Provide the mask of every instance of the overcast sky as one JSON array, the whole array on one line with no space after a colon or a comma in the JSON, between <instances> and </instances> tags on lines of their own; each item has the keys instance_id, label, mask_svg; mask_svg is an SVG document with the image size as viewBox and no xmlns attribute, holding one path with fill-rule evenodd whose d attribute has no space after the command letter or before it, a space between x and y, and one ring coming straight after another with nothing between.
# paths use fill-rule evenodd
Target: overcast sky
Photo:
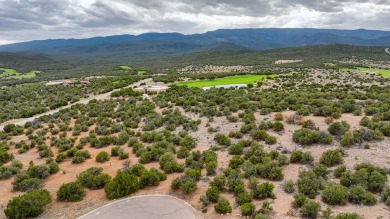
<instances>
[{"instance_id":1,"label":"overcast sky","mask_svg":"<svg viewBox=\"0 0 390 219\"><path fill-rule=\"evenodd\" d=\"M121 34L138 34L148 32L178 32L187 34L204 32L224 28L232 29L237 28L288 27L301 27L347 29L356 29L360 28L371 29L390 30L390 0L239 0L171 0L167 1L161 0L0 0L0 44L39 39L60 38L84 38L96 36L103 36Z\"/></svg>"}]
</instances>

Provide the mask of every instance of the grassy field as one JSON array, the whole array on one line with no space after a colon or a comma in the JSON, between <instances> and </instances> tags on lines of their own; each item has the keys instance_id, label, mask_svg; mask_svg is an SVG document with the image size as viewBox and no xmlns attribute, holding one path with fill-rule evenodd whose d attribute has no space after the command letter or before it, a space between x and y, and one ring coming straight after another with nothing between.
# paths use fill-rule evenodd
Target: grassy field
<instances>
[{"instance_id":1,"label":"grassy field","mask_svg":"<svg viewBox=\"0 0 390 219\"><path fill-rule=\"evenodd\" d=\"M255 82L257 82L267 77L267 76L272 77L274 77L274 75L242 75L240 76L235 76L222 78L218 78L213 80L206 80L194 81L180 82L176 84L179 85L185 85L189 87L204 87L220 85L239 84L251 84Z\"/></svg>"},{"instance_id":2,"label":"grassy field","mask_svg":"<svg viewBox=\"0 0 390 219\"><path fill-rule=\"evenodd\" d=\"M36 77L36 71L32 71L25 74L21 73L18 72L13 69L10 69L0 68L0 78L18 79L25 79L32 78Z\"/></svg>"},{"instance_id":3,"label":"grassy field","mask_svg":"<svg viewBox=\"0 0 390 219\"><path fill-rule=\"evenodd\" d=\"M353 69L343 68L339 70L343 72L349 72L347 71L354 72L358 72L356 73L363 72L373 72L379 74L380 74L386 77L390 77L390 70L374 68L364 68L358 67L357 69Z\"/></svg>"},{"instance_id":4,"label":"grassy field","mask_svg":"<svg viewBox=\"0 0 390 219\"><path fill-rule=\"evenodd\" d=\"M124 65L120 65L122 66L119 66L121 70L131 70L132 68L132 67Z\"/></svg>"},{"instance_id":5,"label":"grassy field","mask_svg":"<svg viewBox=\"0 0 390 219\"><path fill-rule=\"evenodd\" d=\"M147 72L148 71L138 71L138 75L145 75Z\"/></svg>"}]
</instances>

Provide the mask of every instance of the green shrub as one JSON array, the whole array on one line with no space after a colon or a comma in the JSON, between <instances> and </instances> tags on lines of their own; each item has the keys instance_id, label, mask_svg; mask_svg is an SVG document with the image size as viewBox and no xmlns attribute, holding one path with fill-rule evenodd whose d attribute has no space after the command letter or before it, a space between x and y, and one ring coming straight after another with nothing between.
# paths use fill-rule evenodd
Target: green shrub
<instances>
[{"instance_id":1,"label":"green shrub","mask_svg":"<svg viewBox=\"0 0 390 219\"><path fill-rule=\"evenodd\" d=\"M111 180L111 176L107 174L102 173L103 169L104 168L92 167L79 174L77 180L83 186L90 189L98 189L102 188Z\"/></svg>"},{"instance_id":2,"label":"green shrub","mask_svg":"<svg viewBox=\"0 0 390 219\"><path fill-rule=\"evenodd\" d=\"M355 173L351 173L350 171L344 172L340 178L340 183L345 186L348 187L355 185L359 185L373 192L381 192L385 185L387 181L387 171L382 168L373 165L371 164L363 163L355 166Z\"/></svg>"},{"instance_id":3,"label":"green shrub","mask_svg":"<svg viewBox=\"0 0 390 219\"><path fill-rule=\"evenodd\" d=\"M348 133L345 133L342 137L340 141L341 146L346 147L350 147L354 145L355 143L353 134L350 132L346 132Z\"/></svg>"},{"instance_id":4,"label":"green shrub","mask_svg":"<svg viewBox=\"0 0 390 219\"><path fill-rule=\"evenodd\" d=\"M50 170L49 166L45 165L31 165L27 170L27 172L30 176L32 178L44 179L50 176Z\"/></svg>"},{"instance_id":5,"label":"green shrub","mask_svg":"<svg viewBox=\"0 0 390 219\"><path fill-rule=\"evenodd\" d=\"M253 216L256 210L256 206L252 203L246 203L240 206L241 215L246 216Z\"/></svg>"},{"instance_id":6,"label":"green shrub","mask_svg":"<svg viewBox=\"0 0 390 219\"><path fill-rule=\"evenodd\" d=\"M300 150L296 150L294 151L293 151L290 157L290 163L297 163L308 164L313 162L314 161L314 157L311 154L311 152L304 152Z\"/></svg>"},{"instance_id":7,"label":"green shrub","mask_svg":"<svg viewBox=\"0 0 390 219\"><path fill-rule=\"evenodd\" d=\"M13 198L8 202L6 209L5 208L4 212L8 219L12 219L27 218L36 217L43 213L45 206L51 203L52 199L48 191L46 190L32 190L24 194Z\"/></svg>"},{"instance_id":8,"label":"green shrub","mask_svg":"<svg viewBox=\"0 0 390 219\"><path fill-rule=\"evenodd\" d=\"M139 183L138 178L134 175L133 175L126 173L118 173L113 179L112 181L106 184L105 189L106 195L108 199L115 199L127 196L135 192L139 189Z\"/></svg>"},{"instance_id":9,"label":"green shrub","mask_svg":"<svg viewBox=\"0 0 390 219\"><path fill-rule=\"evenodd\" d=\"M340 213L336 215L333 219L363 219L365 218L361 216L356 213Z\"/></svg>"},{"instance_id":10,"label":"green shrub","mask_svg":"<svg viewBox=\"0 0 390 219\"><path fill-rule=\"evenodd\" d=\"M226 186L226 177L224 175L221 175L214 177L214 179L210 182L210 186L213 187L217 188L218 190L223 191L225 186Z\"/></svg>"},{"instance_id":11,"label":"green shrub","mask_svg":"<svg viewBox=\"0 0 390 219\"><path fill-rule=\"evenodd\" d=\"M38 189L42 188L43 184L43 180L41 179L31 177L30 175L25 172L23 172L18 174L14 177L14 181L12 182L13 188L13 190L18 191L26 191L31 190Z\"/></svg>"},{"instance_id":12,"label":"green shrub","mask_svg":"<svg viewBox=\"0 0 390 219\"><path fill-rule=\"evenodd\" d=\"M235 145L231 145L228 149L229 154L234 155L241 155L243 153L244 147L243 145L239 144L233 144Z\"/></svg>"},{"instance_id":13,"label":"green shrub","mask_svg":"<svg viewBox=\"0 0 390 219\"><path fill-rule=\"evenodd\" d=\"M251 202L252 198L251 195L246 192L241 192L243 193L240 193L235 196L235 201L236 199L237 204L241 205L246 203Z\"/></svg>"},{"instance_id":14,"label":"green shrub","mask_svg":"<svg viewBox=\"0 0 390 219\"><path fill-rule=\"evenodd\" d=\"M256 187L253 191L253 197L257 199L270 198L275 198L275 196L273 192L274 186L273 184L268 182L264 182Z\"/></svg>"},{"instance_id":15,"label":"green shrub","mask_svg":"<svg viewBox=\"0 0 390 219\"><path fill-rule=\"evenodd\" d=\"M276 137L272 136L268 136L265 141L266 144L272 145L276 143L277 141Z\"/></svg>"},{"instance_id":16,"label":"green shrub","mask_svg":"<svg viewBox=\"0 0 390 219\"><path fill-rule=\"evenodd\" d=\"M328 166L326 166L322 164L316 163L313 169L313 171L317 176L318 177L326 178L327 176L330 172L327 167Z\"/></svg>"},{"instance_id":17,"label":"green shrub","mask_svg":"<svg viewBox=\"0 0 390 219\"><path fill-rule=\"evenodd\" d=\"M381 196L382 201L388 206L390 206L390 187L386 187L382 193Z\"/></svg>"},{"instance_id":18,"label":"green shrub","mask_svg":"<svg viewBox=\"0 0 390 219\"><path fill-rule=\"evenodd\" d=\"M299 178L297 183L299 192L309 197L310 198L315 198L315 197L317 194L321 184L317 176L313 171L309 170L304 170L299 172Z\"/></svg>"},{"instance_id":19,"label":"green shrub","mask_svg":"<svg viewBox=\"0 0 390 219\"><path fill-rule=\"evenodd\" d=\"M265 141L268 136L267 132L264 130L255 130L250 133L250 134L253 139L257 141Z\"/></svg>"},{"instance_id":20,"label":"green shrub","mask_svg":"<svg viewBox=\"0 0 390 219\"><path fill-rule=\"evenodd\" d=\"M80 183L76 182L70 182L72 183L62 184L62 185L57 192L57 200L59 201L74 202L81 201L84 197L86 192L85 191L85 190Z\"/></svg>"},{"instance_id":21,"label":"green shrub","mask_svg":"<svg viewBox=\"0 0 390 219\"><path fill-rule=\"evenodd\" d=\"M217 202L220 196L220 191L218 189L214 187L211 187L206 190L206 195L208 199L212 202Z\"/></svg>"},{"instance_id":22,"label":"green shrub","mask_svg":"<svg viewBox=\"0 0 390 219\"><path fill-rule=\"evenodd\" d=\"M189 194L195 191L196 191L197 187L197 185L195 181L189 180L187 181L183 181L181 184L180 188L185 194Z\"/></svg>"},{"instance_id":23,"label":"green shrub","mask_svg":"<svg viewBox=\"0 0 390 219\"><path fill-rule=\"evenodd\" d=\"M172 190L173 189L176 190L180 189L180 188L182 184L182 179L179 177L177 177L173 179L170 186Z\"/></svg>"},{"instance_id":24,"label":"green shrub","mask_svg":"<svg viewBox=\"0 0 390 219\"><path fill-rule=\"evenodd\" d=\"M304 194L300 193L299 193L295 195L294 194L294 199L292 203L292 206L295 208L301 208L306 202L308 200Z\"/></svg>"},{"instance_id":25,"label":"green shrub","mask_svg":"<svg viewBox=\"0 0 390 219\"><path fill-rule=\"evenodd\" d=\"M293 141L296 143L303 145L311 145L316 143L327 144L331 144L333 140L332 136L328 133L320 131L315 131L305 128L304 128L294 131L293 136Z\"/></svg>"},{"instance_id":26,"label":"green shrub","mask_svg":"<svg viewBox=\"0 0 390 219\"><path fill-rule=\"evenodd\" d=\"M339 149L335 149L337 150L328 150L323 153L320 159L320 163L325 165L328 167L330 167L338 165L343 163L343 154L341 150Z\"/></svg>"},{"instance_id":27,"label":"green shrub","mask_svg":"<svg viewBox=\"0 0 390 219\"><path fill-rule=\"evenodd\" d=\"M219 144L225 146L229 146L231 145L231 141L229 137L223 134L216 134L214 138L215 141Z\"/></svg>"},{"instance_id":28,"label":"green shrub","mask_svg":"<svg viewBox=\"0 0 390 219\"><path fill-rule=\"evenodd\" d=\"M215 211L220 214L225 214L230 213L232 212L232 208L229 202L226 198L220 197L214 207Z\"/></svg>"},{"instance_id":29,"label":"green shrub","mask_svg":"<svg viewBox=\"0 0 390 219\"><path fill-rule=\"evenodd\" d=\"M283 184L283 188L284 192L288 193L292 193L295 192L295 182L292 180L286 180L288 181L284 181Z\"/></svg>"},{"instance_id":30,"label":"green shrub","mask_svg":"<svg viewBox=\"0 0 390 219\"><path fill-rule=\"evenodd\" d=\"M347 171L347 169L345 165L341 165L343 166L337 167L334 171L334 175L336 178L340 178L343 173Z\"/></svg>"},{"instance_id":31,"label":"green shrub","mask_svg":"<svg viewBox=\"0 0 390 219\"><path fill-rule=\"evenodd\" d=\"M321 208L320 204L312 200L307 200L302 206L300 210L301 215L307 218L317 218L319 212Z\"/></svg>"},{"instance_id":32,"label":"green shrub","mask_svg":"<svg viewBox=\"0 0 390 219\"><path fill-rule=\"evenodd\" d=\"M164 177L165 174L161 173L156 169L152 169L149 171L145 170L141 172L139 184L141 189L146 187L149 186L158 186L160 181L162 181L166 176Z\"/></svg>"},{"instance_id":33,"label":"green shrub","mask_svg":"<svg viewBox=\"0 0 390 219\"><path fill-rule=\"evenodd\" d=\"M103 163L110 160L110 156L107 152L103 151L102 151L98 153L96 157L96 161L102 163Z\"/></svg>"},{"instance_id":34,"label":"green shrub","mask_svg":"<svg viewBox=\"0 0 390 219\"><path fill-rule=\"evenodd\" d=\"M326 203L332 205L343 205L346 203L347 197L347 191L345 187L341 185L334 183L329 183L323 191L322 194L322 200Z\"/></svg>"},{"instance_id":35,"label":"green shrub","mask_svg":"<svg viewBox=\"0 0 390 219\"><path fill-rule=\"evenodd\" d=\"M340 136L344 135L348 130L349 130L350 126L346 121L341 121L343 122L335 122L331 124L328 128L329 133L333 135Z\"/></svg>"}]
</instances>

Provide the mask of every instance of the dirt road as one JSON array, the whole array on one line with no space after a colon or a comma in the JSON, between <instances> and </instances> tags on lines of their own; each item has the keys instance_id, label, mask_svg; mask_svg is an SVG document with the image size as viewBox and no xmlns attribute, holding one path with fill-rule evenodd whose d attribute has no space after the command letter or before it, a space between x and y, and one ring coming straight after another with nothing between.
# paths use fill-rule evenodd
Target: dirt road
<instances>
[{"instance_id":1,"label":"dirt road","mask_svg":"<svg viewBox=\"0 0 390 219\"><path fill-rule=\"evenodd\" d=\"M115 89L109 92L101 94L93 95L87 98L84 98L74 103L52 110L48 111L44 113L40 114L27 118L23 118L12 120L5 122L0 125L0 130L3 130L4 126L8 124L12 123L16 125L24 126L24 124L28 122L32 122L33 120L45 115L50 115L55 113L63 109L65 109L77 104L86 104L90 101L94 99L101 100L109 99L111 94L112 93L121 89L124 89L122 88L118 89ZM152 78L148 78L137 82L132 84L125 87L124 88L127 88L136 86L140 86L141 82L142 83L152 82Z\"/></svg>"},{"instance_id":2,"label":"dirt road","mask_svg":"<svg viewBox=\"0 0 390 219\"><path fill-rule=\"evenodd\" d=\"M158 219L191 219L202 218L199 212L195 210L192 206L184 201L174 197L166 195L146 195L123 199L109 204L99 208L85 215L80 217L79 219L109 219L113 218L118 219L132 218L136 218L143 219L141 218Z\"/></svg>"}]
</instances>

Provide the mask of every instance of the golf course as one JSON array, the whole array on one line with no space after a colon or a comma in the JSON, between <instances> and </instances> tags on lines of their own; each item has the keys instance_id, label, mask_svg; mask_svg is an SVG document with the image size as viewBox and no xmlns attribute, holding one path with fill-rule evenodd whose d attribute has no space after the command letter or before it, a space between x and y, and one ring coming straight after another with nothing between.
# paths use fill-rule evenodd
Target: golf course
<instances>
[{"instance_id":1,"label":"golf course","mask_svg":"<svg viewBox=\"0 0 390 219\"><path fill-rule=\"evenodd\" d=\"M197 87L201 88L205 87L221 85L238 84L251 84L262 80L268 77L272 78L276 75L241 75L239 76L235 76L220 78L209 80L202 80L190 81L175 83L178 85L185 85L189 87Z\"/></svg>"}]
</instances>

